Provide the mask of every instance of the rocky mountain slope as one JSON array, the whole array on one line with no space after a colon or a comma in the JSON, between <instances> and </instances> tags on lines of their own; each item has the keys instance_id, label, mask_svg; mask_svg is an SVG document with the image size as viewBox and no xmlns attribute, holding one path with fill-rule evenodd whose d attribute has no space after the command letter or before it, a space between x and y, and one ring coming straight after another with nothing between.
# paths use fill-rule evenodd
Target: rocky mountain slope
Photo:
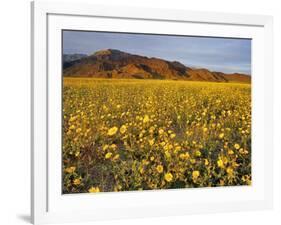
<instances>
[{"instance_id":1,"label":"rocky mountain slope","mask_svg":"<svg viewBox=\"0 0 281 225\"><path fill-rule=\"evenodd\" d=\"M149 58L144 56L136 55L113 49L105 49L88 56L78 57L78 59L64 61L63 66L63 75L71 77L89 77L102 78L148 79L161 79L184 80L199 81L222 82L235 82L250 83L252 78L248 75L235 73L231 74L227 74L220 72L213 72L206 69L197 69L188 67L176 61L169 61L157 58Z\"/></svg>"}]
</instances>

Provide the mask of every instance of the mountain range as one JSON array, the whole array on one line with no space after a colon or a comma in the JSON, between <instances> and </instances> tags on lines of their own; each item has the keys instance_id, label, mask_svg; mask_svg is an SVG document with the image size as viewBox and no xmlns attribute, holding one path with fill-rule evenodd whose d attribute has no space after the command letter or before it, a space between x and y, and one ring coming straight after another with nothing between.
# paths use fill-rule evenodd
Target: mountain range
<instances>
[{"instance_id":1,"label":"mountain range","mask_svg":"<svg viewBox=\"0 0 281 225\"><path fill-rule=\"evenodd\" d=\"M228 82L251 83L251 76L246 74L236 73L229 74L211 71L203 68L194 68L188 67L177 61L169 61L158 58L142 56L128 53L114 49L104 49L96 52L90 55L79 54L63 55L63 75L66 77L85 77L127 79L160 79L183 80L197 81L220 82Z\"/></svg>"}]
</instances>

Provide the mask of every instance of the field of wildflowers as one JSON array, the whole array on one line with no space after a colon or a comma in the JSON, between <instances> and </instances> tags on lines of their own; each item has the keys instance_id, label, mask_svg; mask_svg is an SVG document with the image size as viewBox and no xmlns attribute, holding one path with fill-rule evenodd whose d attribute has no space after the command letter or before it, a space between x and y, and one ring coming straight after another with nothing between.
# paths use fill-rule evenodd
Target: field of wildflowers
<instances>
[{"instance_id":1,"label":"field of wildflowers","mask_svg":"<svg viewBox=\"0 0 281 225\"><path fill-rule=\"evenodd\" d=\"M139 190L204 187L246 185L251 185L251 84L197 82L162 80L135 80L80 78L64 78L63 93L63 144L62 148L63 160L63 193L105 192Z\"/></svg>"}]
</instances>

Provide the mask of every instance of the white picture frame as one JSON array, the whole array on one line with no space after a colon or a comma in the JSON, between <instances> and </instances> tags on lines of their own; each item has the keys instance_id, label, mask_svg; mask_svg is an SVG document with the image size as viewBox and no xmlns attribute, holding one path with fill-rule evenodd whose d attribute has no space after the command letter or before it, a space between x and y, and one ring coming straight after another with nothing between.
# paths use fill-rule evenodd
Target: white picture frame
<instances>
[{"instance_id":1,"label":"white picture frame","mask_svg":"<svg viewBox=\"0 0 281 225\"><path fill-rule=\"evenodd\" d=\"M34 1L32 5L32 120L31 128L32 132L32 193L31 202L32 222L36 224L96 220L173 215L182 215L192 213L220 212L231 211L265 209L272 208L273 202L273 84L273 74L272 17L268 16L197 12L145 8L115 7L77 3ZM253 157L253 172L257 175L251 187L224 187L212 189L167 190L142 192L105 193L95 196L84 194L62 196L59 188L60 184L59 144L60 134L58 128L61 103L57 95L61 95L61 76L58 75L61 69L61 46L59 36L62 29L94 29L118 31L152 32L164 33L160 29L166 28L166 33L177 34L181 28L188 25L196 35L220 36L249 37L253 38L254 43L252 55L253 59L253 127L253 148L256 153Z\"/></svg>"}]
</instances>

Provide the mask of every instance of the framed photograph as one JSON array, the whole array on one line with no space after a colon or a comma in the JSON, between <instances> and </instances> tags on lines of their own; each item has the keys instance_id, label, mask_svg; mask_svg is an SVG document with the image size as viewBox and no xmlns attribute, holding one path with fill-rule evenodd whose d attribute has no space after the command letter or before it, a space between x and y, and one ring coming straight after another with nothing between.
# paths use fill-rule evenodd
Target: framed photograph
<instances>
[{"instance_id":1,"label":"framed photograph","mask_svg":"<svg viewBox=\"0 0 281 225\"><path fill-rule=\"evenodd\" d=\"M245 15L142 8L122 8L97 5L37 1L32 3L32 143L32 220L34 224L139 217L147 217L196 213L265 209L272 208L273 119L272 16Z\"/></svg>"}]
</instances>

